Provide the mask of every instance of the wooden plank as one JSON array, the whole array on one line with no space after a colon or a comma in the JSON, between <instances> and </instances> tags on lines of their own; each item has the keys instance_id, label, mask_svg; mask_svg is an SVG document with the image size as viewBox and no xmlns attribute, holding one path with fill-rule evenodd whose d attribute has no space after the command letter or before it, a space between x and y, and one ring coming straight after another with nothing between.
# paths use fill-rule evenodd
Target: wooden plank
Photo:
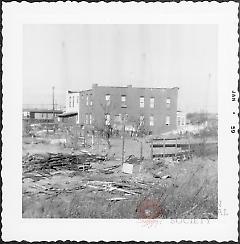
<instances>
[{"instance_id":1,"label":"wooden plank","mask_svg":"<svg viewBox=\"0 0 240 244\"><path fill-rule=\"evenodd\" d=\"M151 144L150 148L151 146L150 150L151 156L150 154L151 161L153 158L153 140L152 139Z\"/></svg>"},{"instance_id":2,"label":"wooden plank","mask_svg":"<svg viewBox=\"0 0 240 244\"><path fill-rule=\"evenodd\" d=\"M176 147L177 146L179 148L183 148L184 147L188 148L189 144L182 144L170 143L172 144L168 143L165 143L165 148L170 147ZM155 148L164 148L164 144L153 144L152 147Z\"/></svg>"},{"instance_id":3,"label":"wooden plank","mask_svg":"<svg viewBox=\"0 0 240 244\"><path fill-rule=\"evenodd\" d=\"M163 140L167 141L169 140L169 141L178 139L182 139L179 137L175 138L154 138L151 140L156 141L165 141Z\"/></svg>"},{"instance_id":4,"label":"wooden plank","mask_svg":"<svg viewBox=\"0 0 240 244\"><path fill-rule=\"evenodd\" d=\"M164 148L163 146L164 154L164 158L165 156L165 138L163 142L164 142Z\"/></svg>"}]
</instances>

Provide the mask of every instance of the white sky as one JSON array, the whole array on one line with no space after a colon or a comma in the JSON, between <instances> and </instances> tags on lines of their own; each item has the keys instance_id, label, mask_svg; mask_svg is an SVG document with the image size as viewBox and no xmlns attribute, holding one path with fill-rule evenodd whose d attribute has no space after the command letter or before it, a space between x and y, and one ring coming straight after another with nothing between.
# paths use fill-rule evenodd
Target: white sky
<instances>
[{"instance_id":1,"label":"white sky","mask_svg":"<svg viewBox=\"0 0 240 244\"><path fill-rule=\"evenodd\" d=\"M217 25L212 25L25 25L23 29L23 104L50 104L52 100L51 93L52 86L55 86L56 103L65 105L65 90L79 90L90 89L93 82L102 85L111 85L122 86L130 84L142 87L179 87L179 108L187 112L206 110L210 112L217 112Z\"/></svg>"}]
</instances>

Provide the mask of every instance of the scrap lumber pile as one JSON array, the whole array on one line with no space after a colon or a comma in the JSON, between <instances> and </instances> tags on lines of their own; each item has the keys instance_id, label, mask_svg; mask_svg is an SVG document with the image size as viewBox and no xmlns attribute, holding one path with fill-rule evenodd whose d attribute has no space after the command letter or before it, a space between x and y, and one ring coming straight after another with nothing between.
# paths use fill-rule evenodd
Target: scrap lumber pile
<instances>
[{"instance_id":1,"label":"scrap lumber pile","mask_svg":"<svg viewBox=\"0 0 240 244\"><path fill-rule=\"evenodd\" d=\"M72 170L83 171L87 170L91 168L91 166L90 162L93 162L102 161L106 159L104 156L98 156L94 154L87 153L83 153L76 155L70 154L56 153L50 153L46 154L38 154L28 155L24 157L22 162L23 164L23 170L25 173L35 171L44 171L53 169L54 170L63 169Z\"/></svg>"},{"instance_id":2,"label":"scrap lumber pile","mask_svg":"<svg viewBox=\"0 0 240 244\"><path fill-rule=\"evenodd\" d=\"M132 182L122 181L118 182L108 181L101 181L91 180L93 181L88 181L86 184L87 187L92 188L95 190L100 191L105 191L115 193L121 193L124 195L137 195L143 193L143 191L147 190L148 188L149 187L145 184L140 183L142 182L137 182L130 181Z\"/></svg>"},{"instance_id":3,"label":"scrap lumber pile","mask_svg":"<svg viewBox=\"0 0 240 244\"><path fill-rule=\"evenodd\" d=\"M132 155L128 156L128 157L125 162L133 164L139 164L142 160L141 159L134 156L135 155Z\"/></svg>"}]
</instances>

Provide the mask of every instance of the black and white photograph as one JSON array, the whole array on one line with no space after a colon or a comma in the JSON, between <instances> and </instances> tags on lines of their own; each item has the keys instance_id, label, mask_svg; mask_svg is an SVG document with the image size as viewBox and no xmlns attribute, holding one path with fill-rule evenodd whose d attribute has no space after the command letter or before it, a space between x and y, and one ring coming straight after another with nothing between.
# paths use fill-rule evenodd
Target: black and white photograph
<instances>
[{"instance_id":1,"label":"black and white photograph","mask_svg":"<svg viewBox=\"0 0 240 244\"><path fill-rule=\"evenodd\" d=\"M22 215L27 218L188 218L218 218L217 146L218 132L217 89L217 25L23 25L23 129L22 140L23 156L23 196Z\"/></svg>"},{"instance_id":2,"label":"black and white photograph","mask_svg":"<svg viewBox=\"0 0 240 244\"><path fill-rule=\"evenodd\" d=\"M238 184L237 143L238 134L237 49L237 18L230 14L237 10L237 4L227 5L216 4L164 5L128 4L130 10L126 12L127 5L115 4L60 3L56 5L15 5L5 7L3 34L5 42L3 53L3 175L3 208L5 239L38 241L43 240L160 240L164 241L235 240L237 228L237 188ZM32 236L27 235L29 225L31 230ZM232 229L228 231L224 226L229 225ZM7 228L14 222L15 228Z\"/></svg>"}]
</instances>

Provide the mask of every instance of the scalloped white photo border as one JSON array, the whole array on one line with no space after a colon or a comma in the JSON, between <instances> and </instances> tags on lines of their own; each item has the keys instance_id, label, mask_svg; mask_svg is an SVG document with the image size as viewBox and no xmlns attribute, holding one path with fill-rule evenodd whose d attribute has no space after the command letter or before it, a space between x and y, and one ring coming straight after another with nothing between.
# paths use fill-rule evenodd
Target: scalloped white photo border
<instances>
[{"instance_id":1,"label":"scalloped white photo border","mask_svg":"<svg viewBox=\"0 0 240 244\"><path fill-rule=\"evenodd\" d=\"M238 133L231 133L231 126L235 125L237 132L238 128L238 116L232 114L232 110L238 112L238 103L231 101L231 90L238 91L238 4L234 2L221 3L213 2L204 2L194 3L190 2L172 3L103 3L69 3L40 3L12 2L3 4L3 28L2 32L3 38L3 74L2 78L3 90L2 170L1 174L3 183L2 190L3 197L2 206L2 237L4 241L43 241L70 240L79 241L83 240L90 241L179 241L183 240L200 241L206 240L227 241L237 241L238 237L238 173L239 169L238 162ZM218 117L219 121L218 148L218 195L222 207L227 210L227 215L204 222L191 223L187 221L173 224L172 220L161 220L150 229L135 220L101 219L22 219L22 212L22 68L22 30L24 24L118 24L218 24Z\"/></svg>"}]
</instances>

